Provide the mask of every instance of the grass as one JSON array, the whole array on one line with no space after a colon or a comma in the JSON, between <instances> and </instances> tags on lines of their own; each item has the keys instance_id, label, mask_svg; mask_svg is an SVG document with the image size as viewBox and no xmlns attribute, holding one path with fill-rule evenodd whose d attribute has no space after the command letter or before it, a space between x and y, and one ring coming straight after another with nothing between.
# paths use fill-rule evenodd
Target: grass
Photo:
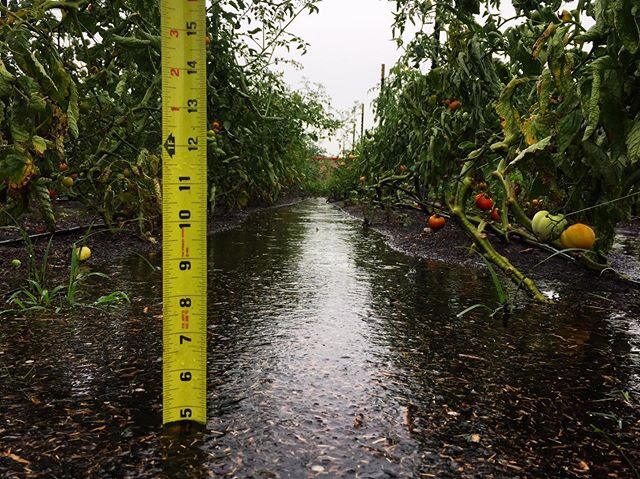
<instances>
[{"instance_id":1,"label":"grass","mask_svg":"<svg viewBox=\"0 0 640 479\"><path fill-rule=\"evenodd\" d=\"M22 311L36 311L53 310L58 312L64 308L81 306L92 307L104 307L130 301L127 294L120 291L115 291L103 296L92 302L88 302L82 298L82 288L88 279L98 277L96 278L110 279L106 274L98 272L85 272L81 266L78 243L84 246L89 233L82 238L80 242L74 243L71 251L68 281L60 284L50 284L49 271L49 258L52 246L53 237L50 238L40 261L38 260L34 245L26 231L22 228L17 227L18 232L23 240L25 246L27 258L26 264L27 270L27 277L24 284L10 294L7 303L15 306Z\"/></svg>"},{"instance_id":2,"label":"grass","mask_svg":"<svg viewBox=\"0 0 640 479\"><path fill-rule=\"evenodd\" d=\"M477 303L465 309L456 315L457 318L460 318L472 311L481 308L490 311L490 316L492 319L495 315L500 314L507 316L512 313L514 305L506 293L504 288L492 263L480 252L472 248L471 250L480 256L490 272L492 284L496 292L499 305L493 308L483 303Z\"/></svg>"}]
</instances>

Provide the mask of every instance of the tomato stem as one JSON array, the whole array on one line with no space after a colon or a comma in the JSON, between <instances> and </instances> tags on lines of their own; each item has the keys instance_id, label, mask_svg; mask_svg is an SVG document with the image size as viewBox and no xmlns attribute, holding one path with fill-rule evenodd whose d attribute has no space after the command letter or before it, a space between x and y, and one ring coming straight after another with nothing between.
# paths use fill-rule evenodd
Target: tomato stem
<instances>
[{"instance_id":1,"label":"tomato stem","mask_svg":"<svg viewBox=\"0 0 640 479\"><path fill-rule=\"evenodd\" d=\"M451 209L452 215L456 216L466 231L473 239L475 244L482 248L487 259L497 266L517 285L521 284L525 286L529 293L536 301L548 303L549 299L542 294L533 280L527 277L519 270L505 257L497 252L485 234L469 220L465 212L464 206L469 195L469 190L472 180L471 176L472 166L469 161L463 165L461 176L463 179L458 185L454 200Z\"/></svg>"}]
</instances>

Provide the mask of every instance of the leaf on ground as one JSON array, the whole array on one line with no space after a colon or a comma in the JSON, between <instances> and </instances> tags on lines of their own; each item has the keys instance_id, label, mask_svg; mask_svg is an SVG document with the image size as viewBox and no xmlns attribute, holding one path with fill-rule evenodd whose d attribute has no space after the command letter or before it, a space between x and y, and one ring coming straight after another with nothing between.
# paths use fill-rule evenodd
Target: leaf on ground
<instances>
[{"instance_id":1,"label":"leaf on ground","mask_svg":"<svg viewBox=\"0 0 640 479\"><path fill-rule=\"evenodd\" d=\"M589 465L584 461L582 459L579 463L578 467L579 471L584 472L588 472L590 469Z\"/></svg>"}]
</instances>

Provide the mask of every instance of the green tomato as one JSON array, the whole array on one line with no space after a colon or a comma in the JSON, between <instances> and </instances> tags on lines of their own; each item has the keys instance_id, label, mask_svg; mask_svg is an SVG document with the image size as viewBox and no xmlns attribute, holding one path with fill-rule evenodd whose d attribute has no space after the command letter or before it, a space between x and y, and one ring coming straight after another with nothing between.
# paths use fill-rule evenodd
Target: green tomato
<instances>
[{"instance_id":1,"label":"green tomato","mask_svg":"<svg viewBox=\"0 0 640 479\"><path fill-rule=\"evenodd\" d=\"M539 240L544 242L548 241L552 241L558 238L563 231L567 228L568 223L564 215L552 215L546 210L541 210L535 214L532 220L532 230Z\"/></svg>"},{"instance_id":2,"label":"green tomato","mask_svg":"<svg viewBox=\"0 0 640 479\"><path fill-rule=\"evenodd\" d=\"M11 262L11 263L14 267L19 268L21 265L22 264L20 260L18 259L13 259Z\"/></svg>"}]
</instances>

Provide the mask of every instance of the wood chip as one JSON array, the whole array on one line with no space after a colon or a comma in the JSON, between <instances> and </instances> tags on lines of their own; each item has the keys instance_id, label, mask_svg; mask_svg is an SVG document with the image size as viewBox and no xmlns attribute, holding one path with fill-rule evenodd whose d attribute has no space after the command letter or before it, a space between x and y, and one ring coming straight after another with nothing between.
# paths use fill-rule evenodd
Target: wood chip
<instances>
[{"instance_id":1,"label":"wood chip","mask_svg":"<svg viewBox=\"0 0 640 479\"><path fill-rule=\"evenodd\" d=\"M2 452L2 456L6 457L12 460L21 464L30 464L30 461L23 458L15 454L13 454L10 450L3 453Z\"/></svg>"}]
</instances>

